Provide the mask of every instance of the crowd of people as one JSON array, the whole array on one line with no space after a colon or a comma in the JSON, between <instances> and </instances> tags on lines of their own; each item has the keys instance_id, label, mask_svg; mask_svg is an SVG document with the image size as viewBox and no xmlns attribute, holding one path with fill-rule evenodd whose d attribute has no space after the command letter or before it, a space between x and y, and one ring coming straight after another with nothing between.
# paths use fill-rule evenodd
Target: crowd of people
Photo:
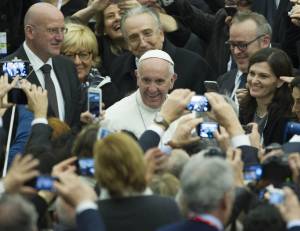
<instances>
[{"instance_id":1,"label":"crowd of people","mask_svg":"<svg viewBox=\"0 0 300 231\"><path fill-rule=\"evenodd\" d=\"M223 230L236 231L295 231L300 230L300 44L300 1L294 0L95 0L0 1L0 65L0 168L2 177L0 181L0 231L30 231L43 230L66 231L136 231L219 231ZM22 64L22 74L10 68Z\"/></svg>"}]
</instances>

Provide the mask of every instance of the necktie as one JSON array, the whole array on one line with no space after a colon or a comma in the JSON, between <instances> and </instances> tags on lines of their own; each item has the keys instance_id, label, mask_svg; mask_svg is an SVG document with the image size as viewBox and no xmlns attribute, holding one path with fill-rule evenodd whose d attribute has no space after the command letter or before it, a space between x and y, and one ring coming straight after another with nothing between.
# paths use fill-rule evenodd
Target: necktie
<instances>
[{"instance_id":1,"label":"necktie","mask_svg":"<svg viewBox=\"0 0 300 231\"><path fill-rule=\"evenodd\" d=\"M246 88L247 77L247 73L243 73L240 77L240 81L238 89L245 88Z\"/></svg>"},{"instance_id":2,"label":"necktie","mask_svg":"<svg viewBox=\"0 0 300 231\"><path fill-rule=\"evenodd\" d=\"M40 68L44 75L45 84L45 88L48 92L48 97L49 105L52 110L53 114L54 112L55 117L59 117L58 106L56 94L55 87L50 74L52 66L48 64L45 64Z\"/></svg>"}]
</instances>

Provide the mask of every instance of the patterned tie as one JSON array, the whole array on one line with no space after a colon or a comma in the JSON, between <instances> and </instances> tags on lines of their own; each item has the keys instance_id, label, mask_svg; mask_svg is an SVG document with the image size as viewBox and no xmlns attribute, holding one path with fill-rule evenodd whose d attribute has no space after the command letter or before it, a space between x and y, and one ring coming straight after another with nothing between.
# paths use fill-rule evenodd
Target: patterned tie
<instances>
[{"instance_id":1,"label":"patterned tie","mask_svg":"<svg viewBox=\"0 0 300 231\"><path fill-rule=\"evenodd\" d=\"M44 75L45 84L45 88L48 92L48 97L49 105L52 110L53 114L54 112L55 117L59 117L58 106L56 94L55 87L50 74L52 66L48 64L45 64L40 68Z\"/></svg>"},{"instance_id":2,"label":"patterned tie","mask_svg":"<svg viewBox=\"0 0 300 231\"><path fill-rule=\"evenodd\" d=\"M246 88L247 77L247 73L243 73L240 77L240 81L238 89L245 88Z\"/></svg>"}]
</instances>

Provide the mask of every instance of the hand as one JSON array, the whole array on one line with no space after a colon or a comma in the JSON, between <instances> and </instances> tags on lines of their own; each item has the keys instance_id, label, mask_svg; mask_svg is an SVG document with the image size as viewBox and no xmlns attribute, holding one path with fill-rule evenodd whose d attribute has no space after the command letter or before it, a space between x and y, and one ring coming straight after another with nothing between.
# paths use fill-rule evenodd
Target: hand
<instances>
[{"instance_id":1,"label":"hand","mask_svg":"<svg viewBox=\"0 0 300 231\"><path fill-rule=\"evenodd\" d=\"M187 105L190 101L192 97L195 93L187 89L177 89L171 92L171 93L163 104L161 108L160 114L162 115L164 119L170 123L177 119L181 116L186 112L186 107Z\"/></svg>"},{"instance_id":2,"label":"hand","mask_svg":"<svg viewBox=\"0 0 300 231\"><path fill-rule=\"evenodd\" d=\"M170 143L172 147L174 144L177 148L179 147L183 147L187 145L192 144L199 141L201 137L197 136L193 137L191 133L194 128L204 120L201 118L195 118L194 114L190 114L182 116L182 117L179 121L177 126Z\"/></svg>"},{"instance_id":3,"label":"hand","mask_svg":"<svg viewBox=\"0 0 300 231\"><path fill-rule=\"evenodd\" d=\"M292 172L292 176L293 182L299 185L300 183L300 153L293 153L289 155L288 160L289 166Z\"/></svg>"},{"instance_id":4,"label":"hand","mask_svg":"<svg viewBox=\"0 0 300 231\"><path fill-rule=\"evenodd\" d=\"M300 220L300 205L298 199L296 195L290 188L286 187L283 189L285 194L284 199L285 197L283 204L278 205L277 207L278 207L281 214L285 221L287 222L295 220Z\"/></svg>"},{"instance_id":5,"label":"hand","mask_svg":"<svg viewBox=\"0 0 300 231\"><path fill-rule=\"evenodd\" d=\"M299 26L300 26L300 6L298 1L297 4L293 6L289 13L289 17L291 18L291 21L294 25Z\"/></svg>"},{"instance_id":6,"label":"hand","mask_svg":"<svg viewBox=\"0 0 300 231\"><path fill-rule=\"evenodd\" d=\"M95 13L103 11L110 3L110 0L93 0L89 6Z\"/></svg>"},{"instance_id":7,"label":"hand","mask_svg":"<svg viewBox=\"0 0 300 231\"><path fill-rule=\"evenodd\" d=\"M244 164L241 157L242 156L242 152L240 149L236 149L227 152L227 159L231 165L234 172L235 182L235 186L239 187L243 187L244 185L243 172Z\"/></svg>"},{"instance_id":8,"label":"hand","mask_svg":"<svg viewBox=\"0 0 300 231\"><path fill-rule=\"evenodd\" d=\"M18 192L31 193L36 191L33 188L25 186L23 186L25 182L29 181L30 180L39 175L39 171L37 169L39 162L38 160L33 158L30 154L24 156L18 155L15 158L6 176L3 180L5 191L8 193L16 193Z\"/></svg>"},{"instance_id":9,"label":"hand","mask_svg":"<svg viewBox=\"0 0 300 231\"><path fill-rule=\"evenodd\" d=\"M93 122L95 118L89 111L84 111L86 112L82 112L80 115L80 121L84 123L89 124L93 123Z\"/></svg>"},{"instance_id":10,"label":"hand","mask_svg":"<svg viewBox=\"0 0 300 231\"><path fill-rule=\"evenodd\" d=\"M56 190L59 196L60 196L69 204L75 208L82 202L87 201L95 201L97 200L97 196L94 190L88 185L80 180L79 176L73 173L69 172L63 172L58 175L59 181L55 181L54 183L54 187Z\"/></svg>"},{"instance_id":11,"label":"hand","mask_svg":"<svg viewBox=\"0 0 300 231\"><path fill-rule=\"evenodd\" d=\"M231 149L230 138L228 133L224 127L220 126L220 131L217 130L214 135L215 139L217 140L220 147L224 152L227 152L228 149Z\"/></svg>"},{"instance_id":12,"label":"hand","mask_svg":"<svg viewBox=\"0 0 300 231\"><path fill-rule=\"evenodd\" d=\"M237 89L236 92L236 96L239 104L241 104L242 101L248 93L248 89Z\"/></svg>"},{"instance_id":13,"label":"hand","mask_svg":"<svg viewBox=\"0 0 300 231\"><path fill-rule=\"evenodd\" d=\"M5 99L7 94L12 88L16 86L17 83L19 78L17 77L14 78L12 82L13 83L8 83L8 76L6 75L0 77L0 108L7 108L13 105L14 104L8 103L3 99Z\"/></svg>"},{"instance_id":14,"label":"hand","mask_svg":"<svg viewBox=\"0 0 300 231\"><path fill-rule=\"evenodd\" d=\"M145 153L144 158L146 165L146 178L148 182L150 181L152 177L155 173L164 169L168 159L168 156L162 152L159 148L153 148L151 149L150 149Z\"/></svg>"},{"instance_id":15,"label":"hand","mask_svg":"<svg viewBox=\"0 0 300 231\"><path fill-rule=\"evenodd\" d=\"M28 107L34 114L35 118L47 118L48 103L48 99L47 90L42 89L39 85L38 87L34 84L32 84L26 80L22 79L20 82L21 87L24 91L27 97L28 101Z\"/></svg>"},{"instance_id":16,"label":"hand","mask_svg":"<svg viewBox=\"0 0 300 231\"><path fill-rule=\"evenodd\" d=\"M76 156L72 157L71 157L57 164L52 168L52 172L51 175L55 177L58 177L61 173L66 172L75 172L76 168L74 165L77 158Z\"/></svg>"},{"instance_id":17,"label":"hand","mask_svg":"<svg viewBox=\"0 0 300 231\"><path fill-rule=\"evenodd\" d=\"M121 12L121 14L123 14L127 11L133 8L135 8L141 6L141 4L136 0L126 0L122 1L118 3L118 7L120 8Z\"/></svg>"},{"instance_id":18,"label":"hand","mask_svg":"<svg viewBox=\"0 0 300 231\"><path fill-rule=\"evenodd\" d=\"M242 127L236 114L231 106L225 100L223 96L216 93L211 92L209 93L204 93L207 98L212 108L212 112L213 116L221 126L223 126L228 132L231 138L232 137L238 135L244 134L244 131Z\"/></svg>"},{"instance_id":19,"label":"hand","mask_svg":"<svg viewBox=\"0 0 300 231\"><path fill-rule=\"evenodd\" d=\"M247 126L251 126L251 133L249 134L249 138L252 146L258 149L261 149L262 147L261 143L260 142L260 138L261 138L259 133L258 131L258 127L257 123L250 123L248 124L247 125Z\"/></svg>"},{"instance_id":20,"label":"hand","mask_svg":"<svg viewBox=\"0 0 300 231\"><path fill-rule=\"evenodd\" d=\"M289 84L293 81L295 77L287 76L280 76L280 80L281 80Z\"/></svg>"}]
</instances>

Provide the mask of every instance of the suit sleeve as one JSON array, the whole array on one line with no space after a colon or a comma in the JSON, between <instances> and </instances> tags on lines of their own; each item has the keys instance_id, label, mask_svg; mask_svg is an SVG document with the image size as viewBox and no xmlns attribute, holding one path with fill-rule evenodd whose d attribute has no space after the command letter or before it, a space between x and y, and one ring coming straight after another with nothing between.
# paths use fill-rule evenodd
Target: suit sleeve
<instances>
[{"instance_id":1,"label":"suit sleeve","mask_svg":"<svg viewBox=\"0 0 300 231\"><path fill-rule=\"evenodd\" d=\"M104 224L100 215L99 211L94 209L88 209L76 215L77 230L80 231L104 231L106 230L104 226Z\"/></svg>"}]
</instances>

